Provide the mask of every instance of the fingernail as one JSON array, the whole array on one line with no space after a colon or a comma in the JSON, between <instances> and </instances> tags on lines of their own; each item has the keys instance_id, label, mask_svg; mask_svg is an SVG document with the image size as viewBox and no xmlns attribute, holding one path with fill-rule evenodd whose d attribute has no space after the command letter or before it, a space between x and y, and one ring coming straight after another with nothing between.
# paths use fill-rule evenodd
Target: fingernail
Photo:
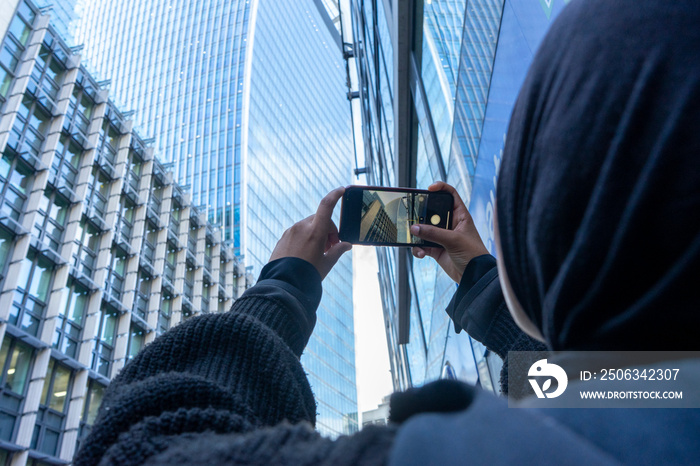
<instances>
[{"instance_id":1,"label":"fingernail","mask_svg":"<svg viewBox=\"0 0 700 466\"><path fill-rule=\"evenodd\" d=\"M416 235L420 233L420 228L418 225L414 225L410 227L411 234Z\"/></svg>"}]
</instances>

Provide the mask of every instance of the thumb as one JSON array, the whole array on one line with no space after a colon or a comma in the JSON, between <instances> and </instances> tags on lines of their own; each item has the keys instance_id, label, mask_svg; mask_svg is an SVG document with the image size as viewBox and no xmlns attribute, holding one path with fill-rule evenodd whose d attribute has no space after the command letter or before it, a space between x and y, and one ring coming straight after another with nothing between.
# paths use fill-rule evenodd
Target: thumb
<instances>
[{"instance_id":1,"label":"thumb","mask_svg":"<svg viewBox=\"0 0 700 466\"><path fill-rule=\"evenodd\" d=\"M424 240L433 242L441 245L447 249L454 245L456 241L455 235L459 235L455 231L423 224L419 225L415 225L411 226L410 233Z\"/></svg>"},{"instance_id":2,"label":"thumb","mask_svg":"<svg viewBox=\"0 0 700 466\"><path fill-rule=\"evenodd\" d=\"M331 246L329 250L324 254L324 258L323 265L324 269L323 278L327 275L343 254L348 251L352 249L352 244L348 242L339 242Z\"/></svg>"}]
</instances>

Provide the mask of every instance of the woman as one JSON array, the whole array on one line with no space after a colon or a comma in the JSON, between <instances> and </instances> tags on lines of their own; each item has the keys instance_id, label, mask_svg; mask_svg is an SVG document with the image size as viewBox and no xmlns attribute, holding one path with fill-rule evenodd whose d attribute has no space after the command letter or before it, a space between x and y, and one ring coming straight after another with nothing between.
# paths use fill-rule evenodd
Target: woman
<instances>
[{"instance_id":1,"label":"woman","mask_svg":"<svg viewBox=\"0 0 700 466\"><path fill-rule=\"evenodd\" d=\"M498 273L455 192L455 230L443 233L423 225L413 234L445 245L445 251L414 249L416 256L432 255L460 285L450 312L456 324L503 351L542 340L550 350L684 350L696 348L700 298L695 289L700 272L700 66L700 3L695 0L574 0L558 17L539 50L516 105L510 125L497 192L499 247ZM256 285L238 299L229 313L198 317L181 324L144 349L111 383L93 429L74 464L280 463L507 464L600 464L691 463L700 457L698 410L606 409L511 409L500 399L458 382L438 382L392 397L390 426L365 428L358 434L333 440L322 438L313 429L316 403L298 359L312 331L323 278L348 246L339 242L330 214L343 191L339 188L323 200L316 215L297 224L284 234ZM700 360L683 361L687 374L700 376ZM501 289L514 320L503 312Z\"/></svg>"}]
</instances>

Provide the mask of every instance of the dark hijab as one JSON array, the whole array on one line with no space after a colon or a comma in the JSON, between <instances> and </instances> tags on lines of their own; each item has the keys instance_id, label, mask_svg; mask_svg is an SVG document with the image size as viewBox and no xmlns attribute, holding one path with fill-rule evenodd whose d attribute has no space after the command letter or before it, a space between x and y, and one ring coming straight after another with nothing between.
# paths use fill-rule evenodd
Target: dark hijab
<instances>
[{"instance_id":1,"label":"dark hijab","mask_svg":"<svg viewBox=\"0 0 700 466\"><path fill-rule=\"evenodd\" d=\"M497 192L497 209L503 257L514 292L529 317L542 332L551 349L650 350L697 350L700 345L700 0L574 0L557 18L536 55L513 112L502 161Z\"/></svg>"}]
</instances>

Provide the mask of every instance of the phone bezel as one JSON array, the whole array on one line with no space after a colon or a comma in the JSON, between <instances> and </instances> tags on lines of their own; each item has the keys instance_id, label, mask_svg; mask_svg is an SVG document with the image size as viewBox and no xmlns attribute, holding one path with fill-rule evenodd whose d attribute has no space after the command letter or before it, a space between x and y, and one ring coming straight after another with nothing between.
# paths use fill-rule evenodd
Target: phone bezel
<instances>
[{"instance_id":1,"label":"phone bezel","mask_svg":"<svg viewBox=\"0 0 700 466\"><path fill-rule=\"evenodd\" d=\"M422 244L408 243L395 243L379 242L359 241L359 223L349 219L350 214L358 211L360 206L356 205L358 200L350 201L346 201L350 192L354 191L359 192L366 190L424 194L429 195L444 195L448 196L452 199L451 193L444 191L431 191L413 188L398 188L375 186L350 185L346 187L342 198L339 231L339 238L344 241L359 245L397 247L436 247L443 248L438 244L426 241ZM453 217L453 208L450 208L447 220L447 229L451 229ZM358 226L350 232L355 236L349 236L347 224ZM348 204L352 201L352 205ZM359 200L361 203L361 196Z\"/></svg>"}]
</instances>

